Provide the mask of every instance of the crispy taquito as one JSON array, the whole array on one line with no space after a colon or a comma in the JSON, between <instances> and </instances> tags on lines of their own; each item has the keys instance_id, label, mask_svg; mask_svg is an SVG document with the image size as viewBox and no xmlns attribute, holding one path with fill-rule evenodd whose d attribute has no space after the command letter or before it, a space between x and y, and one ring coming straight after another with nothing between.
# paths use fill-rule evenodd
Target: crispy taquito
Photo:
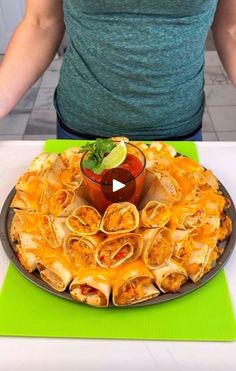
<instances>
[{"instance_id":1,"label":"crispy taquito","mask_svg":"<svg viewBox=\"0 0 236 371\"><path fill-rule=\"evenodd\" d=\"M71 168L70 167L79 169L80 167L80 162L83 155L83 153L80 153L80 147L73 147L63 151L60 155L60 157L64 164L67 168Z\"/></svg>"},{"instance_id":2,"label":"crispy taquito","mask_svg":"<svg viewBox=\"0 0 236 371\"><path fill-rule=\"evenodd\" d=\"M155 297L159 295L159 291L154 285L154 276L141 260L125 265L117 274L117 278L114 283L113 288L113 304L117 306L123 306L135 304Z\"/></svg>"},{"instance_id":3,"label":"crispy taquito","mask_svg":"<svg viewBox=\"0 0 236 371\"><path fill-rule=\"evenodd\" d=\"M102 217L101 216L98 211L93 207L88 205L84 205L75 209L71 215L67 218L66 222L67 226L70 230L72 232L81 236L92 235L96 234L99 230L100 225Z\"/></svg>"},{"instance_id":4,"label":"crispy taquito","mask_svg":"<svg viewBox=\"0 0 236 371\"><path fill-rule=\"evenodd\" d=\"M180 265L176 262L172 260L170 260L167 264L154 270L153 273L155 277L155 282L160 290L164 293L169 292L175 292L179 291L180 287L187 281L188 277L187 271Z\"/></svg>"},{"instance_id":5,"label":"crispy taquito","mask_svg":"<svg viewBox=\"0 0 236 371\"><path fill-rule=\"evenodd\" d=\"M213 249L214 248L205 243L201 242L194 242L194 247L191 255L187 263L186 268L189 276L192 281L195 282L199 281L204 274L209 258Z\"/></svg>"},{"instance_id":6,"label":"crispy taquito","mask_svg":"<svg viewBox=\"0 0 236 371\"><path fill-rule=\"evenodd\" d=\"M95 254L96 246L104 240L105 236L100 233L95 234L97 235L87 236L83 236L83 237L76 235L71 234L66 237L64 243L63 247L64 253L75 266L89 267L90 268L96 266Z\"/></svg>"},{"instance_id":7,"label":"crispy taquito","mask_svg":"<svg viewBox=\"0 0 236 371\"><path fill-rule=\"evenodd\" d=\"M149 201L146 205L140 212L140 227L151 228L163 227L167 224L171 216L171 214L170 210L168 206L157 201Z\"/></svg>"},{"instance_id":8,"label":"crispy taquito","mask_svg":"<svg viewBox=\"0 0 236 371\"><path fill-rule=\"evenodd\" d=\"M12 241L19 241L19 235L24 232L36 235L40 234L38 223L39 223L39 214L35 212L14 209L14 214L11 225L10 230L10 237Z\"/></svg>"},{"instance_id":9,"label":"crispy taquito","mask_svg":"<svg viewBox=\"0 0 236 371\"><path fill-rule=\"evenodd\" d=\"M154 269L162 265L167 263L167 261L171 258L173 251L174 244L172 235L169 229L164 227L160 228L148 229L143 231L144 241L144 245L142 255L143 260L149 269Z\"/></svg>"},{"instance_id":10,"label":"crispy taquito","mask_svg":"<svg viewBox=\"0 0 236 371\"><path fill-rule=\"evenodd\" d=\"M57 216L62 216L66 217L70 215L77 207L87 203L87 202L79 197L74 191L70 191L66 189L61 189L56 192L53 195L50 199L49 206L49 210L52 215Z\"/></svg>"},{"instance_id":11,"label":"crispy taquito","mask_svg":"<svg viewBox=\"0 0 236 371\"><path fill-rule=\"evenodd\" d=\"M93 306L100 307L107 307L109 304L109 298L111 291L111 286L109 282L106 277L101 274L90 274L80 277L75 278L70 285L70 293L73 299Z\"/></svg>"},{"instance_id":12,"label":"crispy taquito","mask_svg":"<svg viewBox=\"0 0 236 371\"><path fill-rule=\"evenodd\" d=\"M140 255L142 251L143 245L143 238L141 234L137 233L125 233L114 236L110 236L98 245L95 252L95 259L99 265L105 268L113 268L118 266L124 263L130 262L136 260Z\"/></svg>"},{"instance_id":13,"label":"crispy taquito","mask_svg":"<svg viewBox=\"0 0 236 371\"><path fill-rule=\"evenodd\" d=\"M64 239L70 232L66 225L66 219L61 217L56 218L51 215L41 215L39 219L39 229L42 235L49 245L54 248L59 248L57 247L62 246Z\"/></svg>"},{"instance_id":14,"label":"crispy taquito","mask_svg":"<svg viewBox=\"0 0 236 371\"><path fill-rule=\"evenodd\" d=\"M178 183L167 171L162 171L164 172L157 172L154 180L153 181L151 186L148 191L143 197L140 202L139 207L139 208L143 208L150 200L154 200L165 204L169 206L171 205L180 199L182 193L181 188Z\"/></svg>"},{"instance_id":15,"label":"crispy taquito","mask_svg":"<svg viewBox=\"0 0 236 371\"><path fill-rule=\"evenodd\" d=\"M100 227L101 231L107 234L115 234L119 233L130 232L134 230L138 227L139 223L139 213L135 205L131 203L127 202L122 202L118 203L114 203L109 206L106 210L103 216Z\"/></svg>"},{"instance_id":16,"label":"crispy taquito","mask_svg":"<svg viewBox=\"0 0 236 371\"><path fill-rule=\"evenodd\" d=\"M56 261L46 262L42 260L37 263L37 268L43 281L44 281L53 288L57 291L61 292L65 291L66 288L71 281L72 279L72 275L70 271L59 261Z\"/></svg>"}]
</instances>

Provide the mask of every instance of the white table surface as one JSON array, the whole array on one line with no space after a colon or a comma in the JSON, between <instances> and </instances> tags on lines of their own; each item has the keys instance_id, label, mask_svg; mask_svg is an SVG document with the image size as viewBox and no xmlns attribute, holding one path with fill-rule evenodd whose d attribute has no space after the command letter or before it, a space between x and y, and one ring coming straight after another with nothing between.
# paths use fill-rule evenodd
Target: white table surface
<instances>
[{"instance_id":1,"label":"white table surface","mask_svg":"<svg viewBox=\"0 0 236 371\"><path fill-rule=\"evenodd\" d=\"M43 370L58 371L73 371L78 370L85 371L89 370L98 371L110 370L114 371L123 369L129 371L159 370L164 371L174 370L209 371L236 371L236 342L227 343L219 342L195 342L149 341L94 340L74 339L17 338L9 337L0 337L0 371L26 371L30 370L39 371ZM0 143L0 210L9 192L15 184L17 179L26 169L31 160L42 150L43 142L34 142L6 141ZM236 142L203 142L198 144L198 150L201 163L206 167L212 169L225 186L236 204L236 174L234 170L236 162ZM234 305L236 309L236 249L225 269ZM9 263L0 243L0 288L3 282L7 267Z\"/></svg>"}]
</instances>

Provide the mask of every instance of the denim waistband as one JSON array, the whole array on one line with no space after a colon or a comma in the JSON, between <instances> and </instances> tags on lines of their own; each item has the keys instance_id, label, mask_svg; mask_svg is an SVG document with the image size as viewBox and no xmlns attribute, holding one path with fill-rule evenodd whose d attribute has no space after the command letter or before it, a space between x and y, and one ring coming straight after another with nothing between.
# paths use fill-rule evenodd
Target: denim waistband
<instances>
[{"instance_id":1,"label":"denim waistband","mask_svg":"<svg viewBox=\"0 0 236 371\"><path fill-rule=\"evenodd\" d=\"M82 133L78 132L71 128L70 128L67 126L65 124L62 120L58 114L57 116L57 120L58 124L64 131L69 133L76 137L78 137L81 139L89 139L93 140L97 138L98 137L97 135L95 136L89 133L87 134ZM194 137L202 128L202 121L195 130L187 135L186 135L175 137L157 138L153 138L153 140L172 141L179 141ZM132 138L128 138L131 139L132 141Z\"/></svg>"}]
</instances>

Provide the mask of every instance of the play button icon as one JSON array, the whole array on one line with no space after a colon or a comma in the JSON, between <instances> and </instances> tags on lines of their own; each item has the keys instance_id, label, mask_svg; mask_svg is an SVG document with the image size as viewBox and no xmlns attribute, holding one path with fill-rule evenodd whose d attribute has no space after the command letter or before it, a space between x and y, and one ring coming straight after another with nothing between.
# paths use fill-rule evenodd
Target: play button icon
<instances>
[{"instance_id":1,"label":"play button icon","mask_svg":"<svg viewBox=\"0 0 236 371\"><path fill-rule=\"evenodd\" d=\"M113 179L112 182L112 191L115 192L116 192L121 189L125 187L125 184L124 184L119 181L115 179Z\"/></svg>"},{"instance_id":2,"label":"play button icon","mask_svg":"<svg viewBox=\"0 0 236 371\"><path fill-rule=\"evenodd\" d=\"M127 170L120 167L118 167L107 171L104 175L102 179L102 183L101 187L103 194L107 200L112 202L112 203L129 201L135 192L136 188L136 183L134 178L132 174Z\"/></svg>"}]
</instances>

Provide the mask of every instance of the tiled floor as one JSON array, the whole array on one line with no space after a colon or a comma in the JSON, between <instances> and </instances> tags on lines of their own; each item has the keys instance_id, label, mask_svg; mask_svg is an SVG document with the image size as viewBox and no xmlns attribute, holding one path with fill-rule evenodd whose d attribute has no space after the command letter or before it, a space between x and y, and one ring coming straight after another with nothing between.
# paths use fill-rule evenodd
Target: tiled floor
<instances>
[{"instance_id":1,"label":"tiled floor","mask_svg":"<svg viewBox=\"0 0 236 371\"><path fill-rule=\"evenodd\" d=\"M56 116L53 104L53 93L58 81L60 68L63 60L60 58L54 60L48 69L45 73L9 115L0 121L0 140L13 140L17 139L32 140L38 140L56 137ZM205 78L206 106L203 123L203 128L204 140L215 141L213 140L232 141L236 141L236 90L232 85L226 75L219 59L215 51L206 51L206 58Z\"/></svg>"}]
</instances>

